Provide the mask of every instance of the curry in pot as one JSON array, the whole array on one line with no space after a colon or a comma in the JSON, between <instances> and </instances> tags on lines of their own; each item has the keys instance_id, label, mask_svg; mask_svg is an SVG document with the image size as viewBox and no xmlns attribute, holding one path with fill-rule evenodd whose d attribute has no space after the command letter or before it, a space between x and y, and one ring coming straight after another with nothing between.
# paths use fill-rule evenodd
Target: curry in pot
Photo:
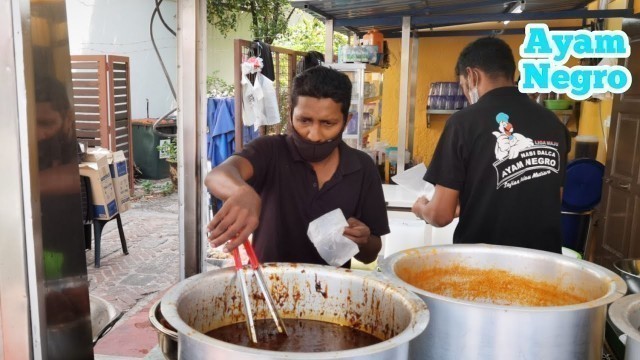
<instances>
[{"instance_id":1,"label":"curry in pot","mask_svg":"<svg viewBox=\"0 0 640 360\"><path fill-rule=\"evenodd\" d=\"M379 338L357 329L327 322L301 319L283 319L289 336L278 333L271 319L254 320L258 343L253 343L250 339L245 322L237 323L225 326L209 331L206 335L229 343L258 349L287 352L325 352L346 350L368 346L381 342Z\"/></svg>"},{"instance_id":2,"label":"curry in pot","mask_svg":"<svg viewBox=\"0 0 640 360\"><path fill-rule=\"evenodd\" d=\"M587 297L578 295L576 289L565 287L549 282L541 281L514 274L508 271L500 269L485 269L468 267L458 264L448 266L418 269L403 268L397 270L397 275L406 282L425 291L462 300L500 305L539 307L572 305L587 302Z\"/></svg>"}]
</instances>

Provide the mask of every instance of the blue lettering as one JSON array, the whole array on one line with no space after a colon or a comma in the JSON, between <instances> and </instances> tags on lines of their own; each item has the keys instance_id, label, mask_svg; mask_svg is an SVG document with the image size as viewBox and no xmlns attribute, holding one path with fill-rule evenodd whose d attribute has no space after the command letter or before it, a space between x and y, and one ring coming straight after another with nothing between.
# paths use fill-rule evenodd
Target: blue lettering
<instances>
[{"instance_id":1,"label":"blue lettering","mask_svg":"<svg viewBox=\"0 0 640 360\"><path fill-rule=\"evenodd\" d=\"M625 38L618 34L611 35L609 34L604 34L600 35L596 34L595 36L596 46L595 53L604 54L625 54L626 52Z\"/></svg>"},{"instance_id":2,"label":"blue lettering","mask_svg":"<svg viewBox=\"0 0 640 360\"><path fill-rule=\"evenodd\" d=\"M552 86L553 87L559 90L563 90L568 88L570 84L569 82L570 78L569 74L567 72L563 71L554 71L551 76L551 80Z\"/></svg>"},{"instance_id":3,"label":"blue lettering","mask_svg":"<svg viewBox=\"0 0 640 360\"><path fill-rule=\"evenodd\" d=\"M593 54L591 43L591 37L586 34L579 34L575 36L575 42L573 48L573 53L578 57L586 57L586 55Z\"/></svg>"},{"instance_id":4,"label":"blue lettering","mask_svg":"<svg viewBox=\"0 0 640 360\"><path fill-rule=\"evenodd\" d=\"M550 66L550 63L541 63L537 64L531 63L522 63L523 71L524 69L521 79L522 87L526 89L545 88L550 87L548 82L549 78L548 74ZM535 83L538 86L534 86Z\"/></svg>"},{"instance_id":5,"label":"blue lettering","mask_svg":"<svg viewBox=\"0 0 640 360\"><path fill-rule=\"evenodd\" d=\"M612 70L609 74L608 79L608 83L613 90L619 90L625 87L628 81L626 75L623 71L616 69L617 70Z\"/></svg>"},{"instance_id":6,"label":"blue lettering","mask_svg":"<svg viewBox=\"0 0 640 360\"><path fill-rule=\"evenodd\" d=\"M583 96L589 93L591 89L590 88L590 77L584 75L590 73L590 70L575 69L571 74L571 86L572 84L571 94L579 96Z\"/></svg>"},{"instance_id":7,"label":"blue lettering","mask_svg":"<svg viewBox=\"0 0 640 360\"><path fill-rule=\"evenodd\" d=\"M605 70L600 69L596 69L593 71L594 75L594 85L593 83L594 88L598 88L601 89L605 87L604 82L603 84L603 79L607 77L607 71Z\"/></svg>"},{"instance_id":8,"label":"blue lettering","mask_svg":"<svg viewBox=\"0 0 640 360\"><path fill-rule=\"evenodd\" d=\"M525 39L525 43L521 48L521 52L530 55L540 54L545 55L552 55L552 49L547 38L548 28L546 25L541 26L537 25L527 25L527 34Z\"/></svg>"},{"instance_id":9,"label":"blue lettering","mask_svg":"<svg viewBox=\"0 0 640 360\"><path fill-rule=\"evenodd\" d=\"M552 35L552 38L555 44L558 51L552 60L559 62L565 62L568 56L568 53L572 43L573 39L573 35L567 34L562 34L558 35Z\"/></svg>"}]
</instances>

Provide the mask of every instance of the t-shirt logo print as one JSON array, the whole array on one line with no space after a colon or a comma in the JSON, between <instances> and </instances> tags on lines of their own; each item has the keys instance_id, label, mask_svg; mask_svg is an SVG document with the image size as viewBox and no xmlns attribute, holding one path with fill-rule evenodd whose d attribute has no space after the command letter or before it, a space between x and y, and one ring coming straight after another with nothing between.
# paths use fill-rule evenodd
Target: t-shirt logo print
<instances>
[{"instance_id":1,"label":"t-shirt logo print","mask_svg":"<svg viewBox=\"0 0 640 360\"><path fill-rule=\"evenodd\" d=\"M495 116L499 131L493 131L492 133L496 138L495 152L496 160L493 165L497 173L497 189L504 188L510 188L528 180L542 177L553 172L558 173L560 165L559 162L559 152L554 147L543 145L535 145L533 140L519 133L516 133L513 125L508 121L509 117L506 113L500 112Z\"/></svg>"}]
</instances>

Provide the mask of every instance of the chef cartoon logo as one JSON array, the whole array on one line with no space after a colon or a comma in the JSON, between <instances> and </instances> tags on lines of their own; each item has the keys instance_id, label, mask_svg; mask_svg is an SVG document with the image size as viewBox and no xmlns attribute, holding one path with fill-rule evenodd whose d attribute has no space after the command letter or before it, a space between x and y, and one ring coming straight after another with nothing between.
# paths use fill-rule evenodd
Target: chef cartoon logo
<instances>
[{"instance_id":1,"label":"chef cartoon logo","mask_svg":"<svg viewBox=\"0 0 640 360\"><path fill-rule=\"evenodd\" d=\"M560 164L560 158L558 150L545 141L535 142L531 139L519 133L516 133L514 127L509 121L509 116L502 112L497 114L496 119L498 126L498 131L492 132L496 139L495 151L496 161L493 165L497 173L497 189L502 188L510 188L518 185L523 182L542 177L550 174L559 172Z\"/></svg>"}]
</instances>

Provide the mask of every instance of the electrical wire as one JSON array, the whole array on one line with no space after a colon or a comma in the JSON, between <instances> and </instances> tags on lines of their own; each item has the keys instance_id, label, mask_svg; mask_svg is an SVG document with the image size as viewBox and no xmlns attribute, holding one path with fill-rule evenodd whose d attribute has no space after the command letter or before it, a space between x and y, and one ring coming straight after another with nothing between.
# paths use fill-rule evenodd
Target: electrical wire
<instances>
[{"instance_id":1,"label":"electrical wire","mask_svg":"<svg viewBox=\"0 0 640 360\"><path fill-rule=\"evenodd\" d=\"M152 44L156 54L159 60L164 73L174 98L177 100L177 95L163 60L156 45L153 33L153 24L156 14L160 13L159 6L164 0L155 0L156 6L152 14L150 25L150 35Z\"/></svg>"},{"instance_id":2,"label":"electrical wire","mask_svg":"<svg viewBox=\"0 0 640 360\"><path fill-rule=\"evenodd\" d=\"M158 16L161 21L167 30L175 36L176 36L176 32L166 23L163 17L159 8L160 3L164 0L155 0L157 12L158 12Z\"/></svg>"},{"instance_id":3,"label":"electrical wire","mask_svg":"<svg viewBox=\"0 0 640 360\"><path fill-rule=\"evenodd\" d=\"M172 82L154 39L153 30L153 25L156 14L157 14L166 28L176 37L176 33L166 24L161 14L160 5L164 0L154 0L155 4L155 7L151 17L149 30L152 44L156 54L160 63L166 79L168 83L173 96L175 100L177 100L177 96ZM165 133L158 130L157 129L158 124L167 117L175 112L178 108L174 108L158 119L157 118L152 127L152 131L158 135L161 136L173 138L177 137L177 134Z\"/></svg>"},{"instance_id":4,"label":"electrical wire","mask_svg":"<svg viewBox=\"0 0 640 360\"><path fill-rule=\"evenodd\" d=\"M606 154L608 150L607 145L608 139L605 133L605 127L603 122L601 110L601 106L602 100L598 101L598 110L600 127L602 132L603 142L605 150L605 154Z\"/></svg>"}]
</instances>

